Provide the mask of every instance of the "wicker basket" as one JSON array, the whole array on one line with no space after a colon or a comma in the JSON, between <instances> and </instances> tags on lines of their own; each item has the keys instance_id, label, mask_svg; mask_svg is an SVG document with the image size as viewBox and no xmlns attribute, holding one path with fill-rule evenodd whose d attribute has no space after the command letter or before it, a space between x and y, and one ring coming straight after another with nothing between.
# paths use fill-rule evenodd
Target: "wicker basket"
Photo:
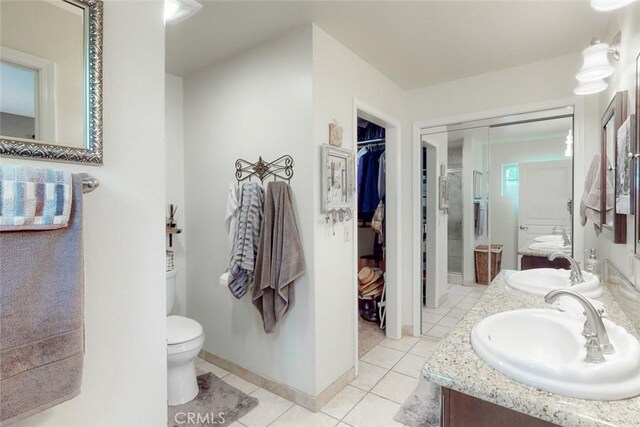
<instances>
[{"instance_id":1,"label":"wicker basket","mask_svg":"<svg viewBox=\"0 0 640 427\"><path fill-rule=\"evenodd\" d=\"M489 265L488 261L489 249L488 245L478 245L475 249L475 259L476 283L488 285L497 275L501 271L502 249L504 245L500 244L493 244L491 247L491 277L489 278L488 269Z\"/></svg>"}]
</instances>

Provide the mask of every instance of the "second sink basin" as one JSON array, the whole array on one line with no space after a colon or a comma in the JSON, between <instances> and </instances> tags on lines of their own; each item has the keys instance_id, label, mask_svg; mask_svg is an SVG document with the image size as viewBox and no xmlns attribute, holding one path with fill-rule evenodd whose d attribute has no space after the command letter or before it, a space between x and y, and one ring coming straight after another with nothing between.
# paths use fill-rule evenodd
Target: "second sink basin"
<instances>
[{"instance_id":1,"label":"second sink basin","mask_svg":"<svg viewBox=\"0 0 640 427\"><path fill-rule=\"evenodd\" d=\"M570 252L571 248L571 245L565 246L562 240L553 241L547 241L534 243L529 245L529 249L534 251L547 252L554 252L559 251L566 252Z\"/></svg>"},{"instance_id":2,"label":"second sink basin","mask_svg":"<svg viewBox=\"0 0 640 427\"><path fill-rule=\"evenodd\" d=\"M506 278L507 286L522 291L538 295L545 295L549 292L556 289L568 288L589 298L597 298L601 296L603 292L601 283L596 275L583 271L583 276L586 282L571 287L569 278L571 271L562 269L541 268L537 269L524 270L514 273Z\"/></svg>"},{"instance_id":3,"label":"second sink basin","mask_svg":"<svg viewBox=\"0 0 640 427\"><path fill-rule=\"evenodd\" d=\"M503 312L487 317L476 324L471 333L471 343L477 354L494 369L522 383L547 391L578 398L596 400L618 400L640 395L640 343L623 328L603 319L610 339L616 350L615 354L605 354L605 362L598 364L585 362L585 338L581 335L585 318L549 309L525 309Z\"/></svg>"}]
</instances>

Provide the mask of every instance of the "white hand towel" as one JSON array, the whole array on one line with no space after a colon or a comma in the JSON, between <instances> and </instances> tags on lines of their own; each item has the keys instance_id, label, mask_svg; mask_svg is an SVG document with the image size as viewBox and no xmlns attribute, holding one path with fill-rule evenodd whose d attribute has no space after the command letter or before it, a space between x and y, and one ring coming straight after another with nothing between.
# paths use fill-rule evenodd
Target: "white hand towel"
<instances>
[{"instance_id":1,"label":"white hand towel","mask_svg":"<svg viewBox=\"0 0 640 427\"><path fill-rule=\"evenodd\" d=\"M228 233L229 239L230 244L233 245L234 238L237 225L237 214L239 205L238 188L235 184L229 184L227 203L225 213L225 223L226 229Z\"/></svg>"}]
</instances>

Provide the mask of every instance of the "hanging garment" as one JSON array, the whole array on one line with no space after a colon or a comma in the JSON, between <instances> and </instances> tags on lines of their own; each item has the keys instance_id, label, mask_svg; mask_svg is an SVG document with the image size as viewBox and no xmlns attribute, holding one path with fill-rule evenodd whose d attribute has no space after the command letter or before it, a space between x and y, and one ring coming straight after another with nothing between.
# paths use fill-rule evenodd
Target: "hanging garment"
<instances>
[{"instance_id":1,"label":"hanging garment","mask_svg":"<svg viewBox=\"0 0 640 427\"><path fill-rule=\"evenodd\" d=\"M361 212L366 213L373 213L379 203L380 199L378 191L378 171L379 173L378 161L383 151L373 150L375 151L370 151L365 155L366 163L366 170L365 170L361 189L362 193L362 199Z\"/></svg>"},{"instance_id":2,"label":"hanging garment","mask_svg":"<svg viewBox=\"0 0 640 427\"><path fill-rule=\"evenodd\" d=\"M361 211L363 196L363 190L364 180L368 163L367 152L368 154L370 150L367 148L363 148L359 150L358 155L357 185L358 197L358 212L362 212Z\"/></svg>"},{"instance_id":3,"label":"hanging garment","mask_svg":"<svg viewBox=\"0 0 640 427\"><path fill-rule=\"evenodd\" d=\"M378 163L378 192L380 200L382 200L385 198L386 186L386 150L380 156Z\"/></svg>"},{"instance_id":4,"label":"hanging garment","mask_svg":"<svg viewBox=\"0 0 640 427\"><path fill-rule=\"evenodd\" d=\"M482 236L484 233L484 229L486 221L486 205L484 201L474 201L474 224L475 236L478 237Z\"/></svg>"},{"instance_id":5,"label":"hanging garment","mask_svg":"<svg viewBox=\"0 0 640 427\"><path fill-rule=\"evenodd\" d=\"M229 185L228 192L227 203L225 211L225 224L231 246L233 247L233 242L235 237L235 233L237 226L238 217L237 216L239 204L238 195L238 188L236 184L232 183Z\"/></svg>"},{"instance_id":6,"label":"hanging garment","mask_svg":"<svg viewBox=\"0 0 640 427\"><path fill-rule=\"evenodd\" d=\"M593 159L586 177L583 197L580 206L580 218L582 226L586 225L587 220L592 221L597 235L601 232L601 176L601 155L597 154ZM613 185L608 177L605 184L607 187L606 209L607 215L607 220L609 221L613 213L614 198Z\"/></svg>"},{"instance_id":7,"label":"hanging garment","mask_svg":"<svg viewBox=\"0 0 640 427\"><path fill-rule=\"evenodd\" d=\"M259 183L247 183L242 186L238 222L234 240L230 267L228 288L235 297L239 299L244 295L254 279L255 263L258 247L263 212L264 190Z\"/></svg>"},{"instance_id":8,"label":"hanging garment","mask_svg":"<svg viewBox=\"0 0 640 427\"><path fill-rule=\"evenodd\" d=\"M265 333L270 333L274 331L277 324L284 316L293 302L294 294L293 282L305 272L305 266L303 249L295 219L291 187L285 182L270 182L267 187L263 221L261 226L260 241L257 257L255 279L252 290L252 301L262 316Z\"/></svg>"}]
</instances>

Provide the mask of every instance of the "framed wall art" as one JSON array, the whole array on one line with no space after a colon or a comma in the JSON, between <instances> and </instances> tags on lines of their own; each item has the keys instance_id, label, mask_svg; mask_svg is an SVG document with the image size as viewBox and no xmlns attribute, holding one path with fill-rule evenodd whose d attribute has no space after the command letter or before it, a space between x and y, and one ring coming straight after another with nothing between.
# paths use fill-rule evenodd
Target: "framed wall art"
<instances>
[{"instance_id":1,"label":"framed wall art","mask_svg":"<svg viewBox=\"0 0 640 427\"><path fill-rule=\"evenodd\" d=\"M322 191L322 211L326 213L334 210L347 209L351 208L352 197L354 192L354 156L352 151L334 147L328 144L321 145L321 155L322 163L321 167Z\"/></svg>"}]
</instances>

